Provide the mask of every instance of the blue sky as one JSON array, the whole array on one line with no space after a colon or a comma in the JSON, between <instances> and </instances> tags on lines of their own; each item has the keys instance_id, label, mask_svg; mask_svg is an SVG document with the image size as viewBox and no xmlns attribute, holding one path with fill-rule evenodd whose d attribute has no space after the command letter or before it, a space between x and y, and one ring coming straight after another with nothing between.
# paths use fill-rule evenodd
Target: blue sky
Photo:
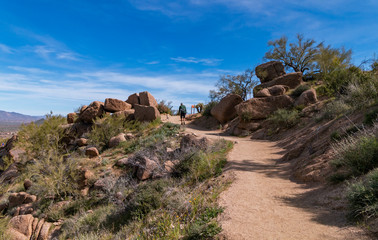
<instances>
[{"instance_id":1,"label":"blue sky","mask_svg":"<svg viewBox=\"0 0 378 240\"><path fill-rule=\"evenodd\" d=\"M358 63L378 53L378 1L324 0L183 0L179 1L163 0L72 0L59 1L38 0L0 1L0 110L12 111L33 115L44 115L52 110L54 113L65 114L72 111L81 105L111 97L125 100L131 93L148 90L157 98L172 101L175 109L180 102L191 104L208 101L208 91L213 88L220 75L227 74L237 74L262 62L263 55L268 50L267 41L285 35L291 39L298 33L303 33L307 37L338 47L352 48L354 62Z\"/></svg>"}]
</instances>

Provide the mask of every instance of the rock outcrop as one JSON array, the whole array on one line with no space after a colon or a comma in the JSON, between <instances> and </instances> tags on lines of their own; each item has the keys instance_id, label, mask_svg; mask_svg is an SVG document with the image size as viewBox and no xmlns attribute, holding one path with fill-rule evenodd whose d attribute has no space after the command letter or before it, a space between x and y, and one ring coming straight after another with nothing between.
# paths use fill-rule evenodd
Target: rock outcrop
<instances>
[{"instance_id":1,"label":"rock outcrop","mask_svg":"<svg viewBox=\"0 0 378 240\"><path fill-rule=\"evenodd\" d=\"M254 97L256 93L262 89L278 85L283 85L289 87L290 89L294 89L303 83L302 78L302 73L300 72L293 72L295 73L290 73L274 78L273 80L267 81L255 87L253 91Z\"/></svg>"},{"instance_id":2,"label":"rock outcrop","mask_svg":"<svg viewBox=\"0 0 378 240\"><path fill-rule=\"evenodd\" d=\"M157 101L156 100L149 92L145 91L139 93L140 105L149 106L157 107L158 105Z\"/></svg>"},{"instance_id":3,"label":"rock outcrop","mask_svg":"<svg viewBox=\"0 0 378 240\"><path fill-rule=\"evenodd\" d=\"M7 233L10 240L47 240L49 237L50 231L52 224L47 222L43 219L34 218L30 213L26 215L21 215L13 217L10 221L8 225Z\"/></svg>"},{"instance_id":4,"label":"rock outcrop","mask_svg":"<svg viewBox=\"0 0 378 240\"><path fill-rule=\"evenodd\" d=\"M127 120L135 120L135 109L128 109L130 110L119 111L112 114L119 117L123 116L121 117L123 117Z\"/></svg>"},{"instance_id":5,"label":"rock outcrop","mask_svg":"<svg viewBox=\"0 0 378 240\"><path fill-rule=\"evenodd\" d=\"M277 85L270 87L261 89L261 90L257 92L257 93L253 96L257 98L266 97L275 96L284 95L289 88L290 87L288 87L284 85Z\"/></svg>"},{"instance_id":6,"label":"rock outcrop","mask_svg":"<svg viewBox=\"0 0 378 240\"><path fill-rule=\"evenodd\" d=\"M74 123L75 119L77 118L77 114L75 113L68 113L67 116L67 123L69 124Z\"/></svg>"},{"instance_id":7,"label":"rock outcrop","mask_svg":"<svg viewBox=\"0 0 378 240\"><path fill-rule=\"evenodd\" d=\"M236 106L236 110L238 115L242 120L247 121L252 120L265 119L275 111L281 108L287 108L293 106L294 100L290 97L286 95L282 95L280 96L275 96L263 98L253 98L240 104Z\"/></svg>"},{"instance_id":8,"label":"rock outcrop","mask_svg":"<svg viewBox=\"0 0 378 240\"><path fill-rule=\"evenodd\" d=\"M317 97L315 89L311 89L304 91L298 98L295 102L294 106L307 106L309 105L317 102Z\"/></svg>"},{"instance_id":9,"label":"rock outcrop","mask_svg":"<svg viewBox=\"0 0 378 240\"><path fill-rule=\"evenodd\" d=\"M211 115L215 117L222 124L227 122L231 120L236 117L236 113L235 106L242 102L243 101L241 97L239 95L235 94L230 94L223 98L222 98L220 102L215 106L211 109Z\"/></svg>"},{"instance_id":10,"label":"rock outcrop","mask_svg":"<svg viewBox=\"0 0 378 240\"><path fill-rule=\"evenodd\" d=\"M136 104L134 105L135 111L134 115L136 120L141 121L153 121L160 117L160 114L157 108L153 106L145 106Z\"/></svg>"},{"instance_id":11,"label":"rock outcrop","mask_svg":"<svg viewBox=\"0 0 378 240\"><path fill-rule=\"evenodd\" d=\"M121 100L116 99L112 98L107 98L106 100L105 98L104 110L108 112L114 113L115 112L124 111L132 108L132 105L128 103Z\"/></svg>"},{"instance_id":12,"label":"rock outcrop","mask_svg":"<svg viewBox=\"0 0 378 240\"><path fill-rule=\"evenodd\" d=\"M139 94L137 93L133 93L135 94L130 95L126 101L128 103L132 105L133 108L135 104L142 104L140 103Z\"/></svg>"},{"instance_id":13,"label":"rock outcrop","mask_svg":"<svg viewBox=\"0 0 378 240\"><path fill-rule=\"evenodd\" d=\"M100 117L104 114L104 103L103 103L99 101L94 101L79 115L79 120L85 123L92 123L95 118Z\"/></svg>"},{"instance_id":14,"label":"rock outcrop","mask_svg":"<svg viewBox=\"0 0 378 240\"><path fill-rule=\"evenodd\" d=\"M261 83L264 83L272 80L277 77L281 76L285 74L284 67L282 63L278 61L271 61L266 63L265 63L258 66L255 69L256 76L260 79Z\"/></svg>"}]
</instances>

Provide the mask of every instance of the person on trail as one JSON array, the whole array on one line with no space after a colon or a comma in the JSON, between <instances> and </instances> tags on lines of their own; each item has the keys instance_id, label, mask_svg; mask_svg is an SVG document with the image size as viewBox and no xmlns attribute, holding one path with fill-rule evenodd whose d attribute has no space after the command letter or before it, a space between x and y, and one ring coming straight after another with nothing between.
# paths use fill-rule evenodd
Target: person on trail
<instances>
[{"instance_id":1,"label":"person on trail","mask_svg":"<svg viewBox=\"0 0 378 240\"><path fill-rule=\"evenodd\" d=\"M182 102L179 108L179 111L181 123L181 125L185 125L186 108L186 107Z\"/></svg>"}]
</instances>

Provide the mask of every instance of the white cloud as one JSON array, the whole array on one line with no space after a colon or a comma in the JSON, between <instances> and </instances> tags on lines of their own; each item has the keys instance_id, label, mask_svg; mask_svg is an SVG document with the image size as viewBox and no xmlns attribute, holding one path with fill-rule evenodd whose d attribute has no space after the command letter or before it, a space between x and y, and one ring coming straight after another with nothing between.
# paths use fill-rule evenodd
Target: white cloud
<instances>
[{"instance_id":1,"label":"white cloud","mask_svg":"<svg viewBox=\"0 0 378 240\"><path fill-rule=\"evenodd\" d=\"M63 59L68 60L77 61L81 60L76 56L76 54L72 52L63 52L61 53L57 53L56 56L58 59Z\"/></svg>"},{"instance_id":2,"label":"white cloud","mask_svg":"<svg viewBox=\"0 0 378 240\"><path fill-rule=\"evenodd\" d=\"M10 47L4 44L1 44L0 42L0 51L1 51L5 53L9 53L10 54L14 52L14 50Z\"/></svg>"},{"instance_id":3,"label":"white cloud","mask_svg":"<svg viewBox=\"0 0 378 240\"><path fill-rule=\"evenodd\" d=\"M171 60L177 62L192 63L205 65L208 66L215 66L221 64L219 63L223 61L223 59L207 58L203 58L187 57L188 58L180 57L171 58Z\"/></svg>"},{"instance_id":4,"label":"white cloud","mask_svg":"<svg viewBox=\"0 0 378 240\"><path fill-rule=\"evenodd\" d=\"M18 66L8 66L8 68L16 71L22 72L26 72L36 74L48 74L52 73L52 72L45 70L44 70L37 68L22 67Z\"/></svg>"},{"instance_id":5,"label":"white cloud","mask_svg":"<svg viewBox=\"0 0 378 240\"><path fill-rule=\"evenodd\" d=\"M150 65L155 65L160 63L160 61L151 61L149 62L144 63Z\"/></svg>"}]
</instances>

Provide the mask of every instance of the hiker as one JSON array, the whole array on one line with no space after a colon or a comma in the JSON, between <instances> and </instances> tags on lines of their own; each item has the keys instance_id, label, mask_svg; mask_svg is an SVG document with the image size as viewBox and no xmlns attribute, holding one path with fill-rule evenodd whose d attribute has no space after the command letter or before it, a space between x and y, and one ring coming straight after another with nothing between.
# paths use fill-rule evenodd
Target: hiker
<instances>
[{"instance_id":1,"label":"hiker","mask_svg":"<svg viewBox=\"0 0 378 240\"><path fill-rule=\"evenodd\" d=\"M185 104L184 106L182 102L179 108L180 119L181 121L181 125L185 125L185 123L186 109Z\"/></svg>"}]
</instances>

